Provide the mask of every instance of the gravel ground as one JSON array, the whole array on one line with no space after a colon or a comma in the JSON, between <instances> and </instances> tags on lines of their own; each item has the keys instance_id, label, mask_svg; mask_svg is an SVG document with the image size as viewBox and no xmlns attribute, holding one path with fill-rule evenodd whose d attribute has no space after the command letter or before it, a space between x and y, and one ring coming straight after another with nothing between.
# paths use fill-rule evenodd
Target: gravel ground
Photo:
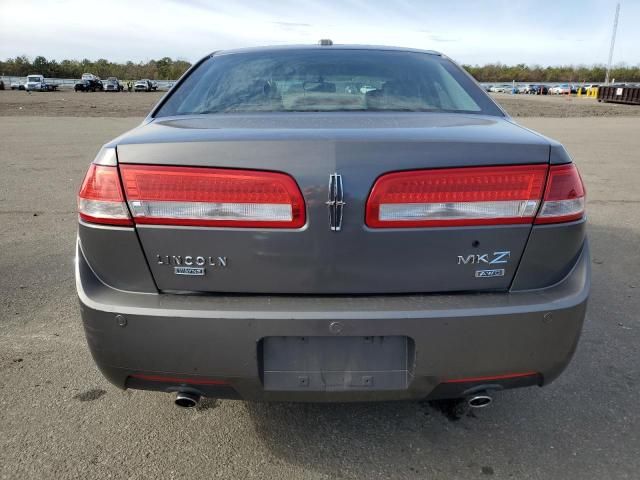
<instances>
[{"instance_id":1,"label":"gravel ground","mask_svg":"<svg viewBox=\"0 0 640 480\"><path fill-rule=\"evenodd\" d=\"M119 390L107 383L92 363L80 322L73 277L73 254L76 223L75 194L87 166L102 143L137 124L141 118L53 118L0 116L0 220L0 410L0 479L12 478L288 478L303 479L358 478L635 479L640 477L640 417L635 400L640 392L640 366L636 347L640 344L640 279L640 221L637 153L640 149L640 118L527 118L522 123L564 142L581 168L588 189L591 245L593 258L593 292L583 336L572 364L556 382L545 388L502 392L492 406L455 422L426 403L351 404L347 405L257 404L235 401L206 401L196 410L187 411L174 408L171 395ZM153 95L119 94L133 108L128 99L152 99ZM86 98L114 98L117 94L87 94Z\"/></svg>"},{"instance_id":2,"label":"gravel ground","mask_svg":"<svg viewBox=\"0 0 640 480\"><path fill-rule=\"evenodd\" d=\"M108 92L81 93L67 90L58 92L39 92L29 93L22 91L8 91L0 92L0 116L72 116L95 117L145 117L152 107L162 98L165 92L118 93ZM595 99L583 97L491 94L513 117L577 117L600 116L640 116L640 106L608 103L599 103Z\"/></svg>"}]
</instances>

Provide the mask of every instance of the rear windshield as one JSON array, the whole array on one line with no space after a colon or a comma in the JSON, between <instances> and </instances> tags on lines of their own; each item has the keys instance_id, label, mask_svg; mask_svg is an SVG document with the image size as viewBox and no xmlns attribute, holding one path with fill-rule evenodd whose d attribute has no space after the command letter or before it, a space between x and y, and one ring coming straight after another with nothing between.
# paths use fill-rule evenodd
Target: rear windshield
<instances>
[{"instance_id":1,"label":"rear windshield","mask_svg":"<svg viewBox=\"0 0 640 480\"><path fill-rule=\"evenodd\" d=\"M472 79L447 59L431 54L399 51L330 49L319 49L237 53L214 55L203 62L187 77L156 112L156 116L245 112L316 112L351 111L464 112L503 115Z\"/></svg>"},{"instance_id":2,"label":"rear windshield","mask_svg":"<svg viewBox=\"0 0 640 480\"><path fill-rule=\"evenodd\" d=\"M40 77L36 76L31 76L26 80L29 82L38 82L40 81Z\"/></svg>"}]
</instances>

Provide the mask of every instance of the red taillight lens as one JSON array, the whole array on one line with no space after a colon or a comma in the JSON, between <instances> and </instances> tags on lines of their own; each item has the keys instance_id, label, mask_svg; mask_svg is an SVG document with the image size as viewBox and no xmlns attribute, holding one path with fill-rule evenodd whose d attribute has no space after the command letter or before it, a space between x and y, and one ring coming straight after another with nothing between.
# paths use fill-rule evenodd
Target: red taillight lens
<instances>
[{"instance_id":1,"label":"red taillight lens","mask_svg":"<svg viewBox=\"0 0 640 480\"><path fill-rule=\"evenodd\" d=\"M379 178L374 185L366 206L366 224L373 228L401 228L532 223L541 199L548 167L543 164L522 166L454 168L448 169L407 171L387 174Z\"/></svg>"},{"instance_id":2,"label":"red taillight lens","mask_svg":"<svg viewBox=\"0 0 640 480\"><path fill-rule=\"evenodd\" d=\"M118 171L116 167L91 164L78 194L78 211L80 218L88 222L113 225L132 225L120 184Z\"/></svg>"},{"instance_id":3,"label":"red taillight lens","mask_svg":"<svg viewBox=\"0 0 640 480\"><path fill-rule=\"evenodd\" d=\"M584 216L585 210L585 190L582 180L576 167L572 164L560 165L550 167L548 180L541 209L536 219L535 223L540 224L566 222L580 219Z\"/></svg>"},{"instance_id":4,"label":"red taillight lens","mask_svg":"<svg viewBox=\"0 0 640 480\"><path fill-rule=\"evenodd\" d=\"M188 167L175 167L139 165L121 165L120 169L127 200L136 223L143 224L273 228L301 228L305 223L305 208L302 195L296 183L290 176L280 173L257 171Z\"/></svg>"}]
</instances>

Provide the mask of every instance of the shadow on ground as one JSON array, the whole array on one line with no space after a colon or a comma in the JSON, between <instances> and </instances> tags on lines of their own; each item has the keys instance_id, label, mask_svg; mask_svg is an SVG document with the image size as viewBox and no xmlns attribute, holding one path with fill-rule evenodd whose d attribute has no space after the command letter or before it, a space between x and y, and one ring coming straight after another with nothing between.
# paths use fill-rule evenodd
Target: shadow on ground
<instances>
[{"instance_id":1,"label":"shadow on ground","mask_svg":"<svg viewBox=\"0 0 640 480\"><path fill-rule=\"evenodd\" d=\"M358 476L363 478L430 475L485 475L552 478L589 478L605 477L611 472L634 471L634 465L621 465L616 459L634 457L633 451L638 445L639 423L634 399L639 392L640 380L636 351L640 335L635 321L639 305L640 281L637 276L638 256L623 262L619 255L638 251L639 239L633 230L590 225L589 230L592 253L593 287L588 316L576 356L566 372L556 382L544 389L532 388L498 393L492 406L456 421L427 402L364 404L246 404L247 411L255 426L256 433L276 456L286 461L336 478ZM598 452L610 452L606 455L594 455Z\"/></svg>"}]
</instances>

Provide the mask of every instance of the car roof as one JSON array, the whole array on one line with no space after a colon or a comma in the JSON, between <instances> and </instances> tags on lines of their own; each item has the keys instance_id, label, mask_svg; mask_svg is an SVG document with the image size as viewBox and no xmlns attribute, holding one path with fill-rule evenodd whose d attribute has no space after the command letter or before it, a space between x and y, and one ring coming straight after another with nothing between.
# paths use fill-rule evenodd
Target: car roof
<instances>
[{"instance_id":1,"label":"car roof","mask_svg":"<svg viewBox=\"0 0 640 480\"><path fill-rule=\"evenodd\" d=\"M404 47L368 45L346 44L320 45L310 45L288 45L266 46L253 47L223 50L212 52L209 56L215 56L231 54L285 51L304 51L327 50L360 50L383 51L397 51L404 52L421 53L439 56L443 56L441 53L433 50L427 50Z\"/></svg>"}]
</instances>

